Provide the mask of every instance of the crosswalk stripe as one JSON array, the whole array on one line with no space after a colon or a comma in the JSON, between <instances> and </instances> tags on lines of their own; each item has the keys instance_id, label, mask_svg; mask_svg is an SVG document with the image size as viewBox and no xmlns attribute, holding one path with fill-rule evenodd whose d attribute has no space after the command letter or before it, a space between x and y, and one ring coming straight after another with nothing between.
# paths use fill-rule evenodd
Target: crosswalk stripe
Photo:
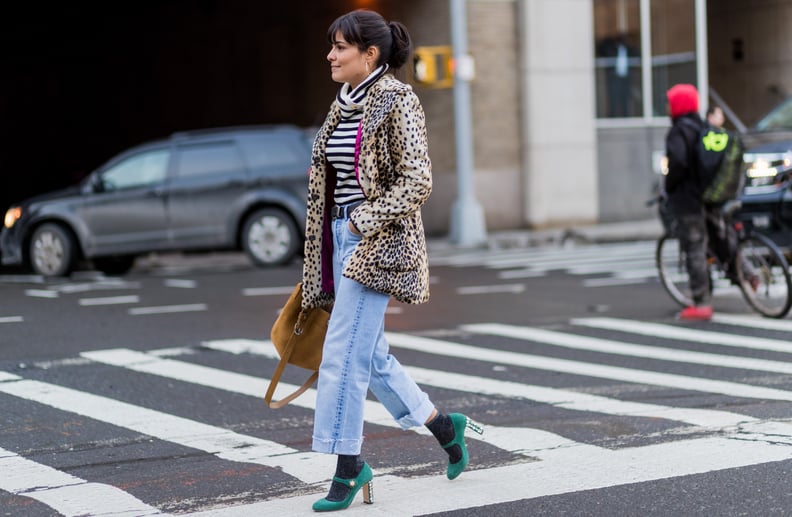
<instances>
[{"instance_id":1,"label":"crosswalk stripe","mask_svg":"<svg viewBox=\"0 0 792 517\"><path fill-rule=\"evenodd\" d=\"M478 394L544 402L560 408L634 417L662 418L717 429L722 435L611 450L581 443L547 431L487 425L483 441L510 452L543 460L469 471L451 484L441 476L426 478L404 478L387 475L393 470L384 468L375 471L376 506L354 504L344 515L383 513L389 515L426 514L577 491L602 488L792 459L792 452L778 444L792 445L792 425L786 422L767 421L735 413L635 403L577 392L415 367L404 366L419 384ZM149 409L0 371L0 392L214 454L223 459L278 467L305 483L325 482L333 470L325 455L309 453ZM791 391L503 351L399 333L385 333L392 346L421 352L500 364L736 396L792 401ZM165 515L110 484L92 483L26 459L0 448L0 472L33 472L27 478L0 481L0 490L39 500L64 515ZM460 325L460 330L617 355L792 374L792 363L649 346L520 326L490 324ZM269 380L168 358L196 351L192 348L174 348L141 352L124 349L97 350L80 354L91 361L261 398ZM672 339L789 353L792 348L786 341L752 337L610 318L584 318L569 320L574 325ZM314 494L192 513L194 517L242 517L265 514L313 515L309 507L318 496ZM277 360L278 356L270 341L241 339L204 342L205 348L234 353L251 353ZM379 402L367 401L366 422L399 428ZM763 319L736 318L734 325L789 331L785 326L762 327ZM291 404L310 409L315 407L314 389ZM426 436L430 432L422 427L413 430ZM283 391L297 387L281 382Z\"/></svg>"},{"instance_id":2,"label":"crosswalk stripe","mask_svg":"<svg viewBox=\"0 0 792 517\"><path fill-rule=\"evenodd\" d=\"M457 294L464 295L470 295L491 294L500 293L519 294L525 291L525 284L500 284L492 285L470 286L465 286L457 288Z\"/></svg>"},{"instance_id":3,"label":"crosswalk stripe","mask_svg":"<svg viewBox=\"0 0 792 517\"><path fill-rule=\"evenodd\" d=\"M561 250L541 256L534 254L519 254L508 257L497 257L487 258L483 261L485 267L497 269L520 266L528 266L536 268L559 269L578 266L608 262L613 262L617 259L640 258L653 257L654 250L647 252L646 248L609 250L597 247L589 247L571 254L568 250Z\"/></svg>"},{"instance_id":4,"label":"crosswalk stripe","mask_svg":"<svg viewBox=\"0 0 792 517\"><path fill-rule=\"evenodd\" d=\"M396 516L423 515L478 507L484 504L498 504L521 500L672 478L792 459L792 449L774 445L770 434L759 440L743 440L735 433L723 437L705 438L614 450L600 450L589 455L570 454L553 462L534 462L467 471L452 483L440 476L428 478L399 478L374 474L374 506L361 504L359 498L344 512L344 516L392 515ZM251 517L263 515L312 515L310 508L316 494L190 514L190 517Z\"/></svg>"},{"instance_id":5,"label":"crosswalk stripe","mask_svg":"<svg viewBox=\"0 0 792 517\"><path fill-rule=\"evenodd\" d=\"M654 404L632 402L573 391L499 380L409 366L404 367L417 383L464 392L535 401L552 405L563 409L602 413L611 415L659 418L687 423L703 427L728 427L755 420L751 416L715 410L679 408ZM203 344L210 348L237 354L248 353L265 356L272 359L277 359L277 353L271 342L243 339L207 341ZM488 425L486 441L491 442L491 429Z\"/></svg>"},{"instance_id":6,"label":"crosswalk stripe","mask_svg":"<svg viewBox=\"0 0 792 517\"><path fill-rule=\"evenodd\" d=\"M529 340L556 346L602 353L676 362L779 373L792 374L792 363L739 356L732 356L654 346L649 346L533 328L497 324L463 325L463 330L481 333L488 333ZM597 319L577 320L584 324L589 323L597 327Z\"/></svg>"},{"instance_id":7,"label":"crosswalk stripe","mask_svg":"<svg viewBox=\"0 0 792 517\"><path fill-rule=\"evenodd\" d=\"M571 320L572 324L582 326L627 332L635 334L671 339L749 349L788 353L792 353L792 344L788 341L750 336L744 336L727 333L685 328L669 325L635 321L623 319L602 317L604 318L579 318Z\"/></svg>"},{"instance_id":8,"label":"crosswalk stripe","mask_svg":"<svg viewBox=\"0 0 792 517\"><path fill-rule=\"evenodd\" d=\"M761 329L792 332L792 320L767 319L757 315L748 316L746 315L724 314L714 314L711 321L721 324ZM792 352L792 344L790 344L789 351Z\"/></svg>"},{"instance_id":9,"label":"crosswalk stripe","mask_svg":"<svg viewBox=\"0 0 792 517\"><path fill-rule=\"evenodd\" d=\"M643 258L629 260L625 258L617 260L610 259L609 261L595 264L584 264L571 266L566 269L569 274L578 275L586 275L614 271L634 271L638 270L645 272L655 263L651 260Z\"/></svg>"},{"instance_id":10,"label":"crosswalk stripe","mask_svg":"<svg viewBox=\"0 0 792 517\"><path fill-rule=\"evenodd\" d=\"M453 254L445 256L439 253L430 251L429 258L431 265L460 267L478 265L483 265L487 267L513 267L532 262L550 262L562 260L573 260L580 261L595 260L605 257L634 255L641 256L653 256L657 241L642 241L644 242L611 244L590 245L574 248L564 248L556 247L533 250L528 255L524 250L518 249L500 250L502 251L478 250L470 252L460 252L456 249Z\"/></svg>"},{"instance_id":11,"label":"crosswalk stripe","mask_svg":"<svg viewBox=\"0 0 792 517\"><path fill-rule=\"evenodd\" d=\"M123 517L130 517L156 515L168 515L144 503L130 494L110 485L91 482L22 457L8 450L0 448L0 489L13 494L37 500L63 515L68 516L103 515Z\"/></svg>"},{"instance_id":12,"label":"crosswalk stripe","mask_svg":"<svg viewBox=\"0 0 792 517\"><path fill-rule=\"evenodd\" d=\"M583 287L602 287L640 284L645 282L653 276L649 275L641 274L632 276L615 275L614 277L602 278L587 279L583 281Z\"/></svg>"},{"instance_id":13,"label":"crosswalk stripe","mask_svg":"<svg viewBox=\"0 0 792 517\"><path fill-rule=\"evenodd\" d=\"M0 376L0 392L128 429L163 440L203 451L229 461L253 463L277 468L309 484L326 480L330 467L326 455L310 452L303 452L274 442L240 434L231 431L192 420L56 385L32 380L6 373Z\"/></svg>"},{"instance_id":14,"label":"crosswalk stripe","mask_svg":"<svg viewBox=\"0 0 792 517\"><path fill-rule=\"evenodd\" d=\"M386 332L386 336L391 344L425 353L517 366L534 369L555 371L578 375L595 377L634 383L659 386L740 397L776 400L792 401L792 392L725 381L712 380L658 372L597 364L489 349L430 338L400 335ZM519 332L510 332L510 337L518 337Z\"/></svg>"},{"instance_id":15,"label":"crosswalk stripe","mask_svg":"<svg viewBox=\"0 0 792 517\"><path fill-rule=\"evenodd\" d=\"M81 355L97 362L130 369L134 371L155 375L232 392L258 397L262 397L266 390L269 380L170 359L166 359L125 349L114 349L86 352ZM579 451L591 447L542 430L515 427L499 428L487 424L486 429L486 436L481 439L478 435L470 434L471 439L483 440L496 447L518 454L546 457L553 454L560 448L577 447ZM401 428L381 403L368 400L365 403L365 418L367 422L391 428ZM316 390L310 389L303 396L290 403L294 406L315 410ZM249 347L247 351L277 359L277 351L271 346L264 350L260 347ZM424 435L432 435L424 426L411 428L411 431ZM279 388L285 391L293 391L297 387L287 383L279 383ZM210 344L212 349L227 351L221 341ZM526 444L532 444L532 449L526 449ZM236 345L232 344L230 350L234 350ZM471 390L469 385L465 391Z\"/></svg>"},{"instance_id":16,"label":"crosswalk stripe","mask_svg":"<svg viewBox=\"0 0 792 517\"><path fill-rule=\"evenodd\" d=\"M193 312L204 311L208 310L207 304L201 303L189 304L165 306L149 307L137 307L128 310L128 314L135 316L140 315L163 314L170 313Z\"/></svg>"},{"instance_id":17,"label":"crosswalk stripe","mask_svg":"<svg viewBox=\"0 0 792 517\"><path fill-rule=\"evenodd\" d=\"M100 306L107 305L130 304L138 303L140 300L138 295L129 295L127 296L106 297L88 298L82 298L78 300L78 304L82 306Z\"/></svg>"}]
</instances>

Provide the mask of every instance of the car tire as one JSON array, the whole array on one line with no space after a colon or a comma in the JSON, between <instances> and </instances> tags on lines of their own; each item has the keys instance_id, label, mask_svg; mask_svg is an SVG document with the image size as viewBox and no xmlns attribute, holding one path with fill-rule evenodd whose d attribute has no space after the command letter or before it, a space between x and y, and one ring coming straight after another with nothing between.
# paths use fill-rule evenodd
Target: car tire
<instances>
[{"instance_id":1,"label":"car tire","mask_svg":"<svg viewBox=\"0 0 792 517\"><path fill-rule=\"evenodd\" d=\"M113 256L94 258L92 261L95 269L109 276L118 276L123 275L130 271L134 265L135 261L135 256L129 255L122 255L120 256Z\"/></svg>"},{"instance_id":2,"label":"car tire","mask_svg":"<svg viewBox=\"0 0 792 517\"><path fill-rule=\"evenodd\" d=\"M46 223L37 228L34 232L29 245L29 256L30 264L34 272L43 276L65 276L72 272L77 259L77 249L76 242L71 232L60 224Z\"/></svg>"},{"instance_id":3,"label":"car tire","mask_svg":"<svg viewBox=\"0 0 792 517\"><path fill-rule=\"evenodd\" d=\"M255 211L245 221L241 235L242 247L254 264L260 267L266 267L286 264L291 261L297 252L301 241L301 236L294 220L282 210L273 208L266 208Z\"/></svg>"}]
</instances>

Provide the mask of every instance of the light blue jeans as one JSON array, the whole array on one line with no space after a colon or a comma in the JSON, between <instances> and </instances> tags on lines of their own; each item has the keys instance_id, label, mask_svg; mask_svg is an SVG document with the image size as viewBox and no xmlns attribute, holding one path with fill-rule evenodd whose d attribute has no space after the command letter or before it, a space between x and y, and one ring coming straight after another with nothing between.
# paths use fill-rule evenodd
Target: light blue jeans
<instances>
[{"instance_id":1,"label":"light blue jeans","mask_svg":"<svg viewBox=\"0 0 792 517\"><path fill-rule=\"evenodd\" d=\"M423 425L432 413L434 405L406 372L396 358L389 353L389 346L384 334L384 319L390 296L373 290L341 275L341 270L361 238L348 229L349 219L341 217L332 221L335 299L323 350L323 357L319 373L312 448L318 452L335 454L360 455L363 438L364 406L369 388L403 429Z\"/></svg>"}]
</instances>

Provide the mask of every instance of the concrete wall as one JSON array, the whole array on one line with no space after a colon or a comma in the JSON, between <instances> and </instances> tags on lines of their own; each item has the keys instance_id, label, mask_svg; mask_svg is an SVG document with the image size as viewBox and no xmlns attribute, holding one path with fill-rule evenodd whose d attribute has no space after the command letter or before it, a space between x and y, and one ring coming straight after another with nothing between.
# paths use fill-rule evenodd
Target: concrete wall
<instances>
[{"instance_id":1,"label":"concrete wall","mask_svg":"<svg viewBox=\"0 0 792 517\"><path fill-rule=\"evenodd\" d=\"M468 48L474 59L476 76L471 85L471 102L474 136L474 186L477 199L483 208L488 229L507 229L521 226L523 201L521 193L522 169L520 116L521 108L518 71L518 53L517 2L513 0L470 0L467 4L468 30ZM426 112L434 185L433 192L423 211L427 234L446 234L450 225L451 207L457 196L453 93L453 89L435 89L413 84ZM450 45L450 2L436 0L429 2L404 2L401 7L393 6L390 16L406 23L416 46Z\"/></svg>"},{"instance_id":2,"label":"concrete wall","mask_svg":"<svg viewBox=\"0 0 792 517\"><path fill-rule=\"evenodd\" d=\"M792 38L789 31L792 26L792 0L718 0L708 2L708 34L710 73L710 84L724 99L747 125L753 124L767 111L783 99L792 95Z\"/></svg>"},{"instance_id":3,"label":"concrete wall","mask_svg":"<svg viewBox=\"0 0 792 517\"><path fill-rule=\"evenodd\" d=\"M663 151L665 146L664 140L668 127L649 127L641 126L626 128L601 128L597 130L598 150L598 181L599 219L603 222L614 222L649 219L655 216L656 208L646 206L646 202L656 191L659 175L653 171L652 156L653 151Z\"/></svg>"},{"instance_id":4,"label":"concrete wall","mask_svg":"<svg viewBox=\"0 0 792 517\"><path fill-rule=\"evenodd\" d=\"M533 227L559 226L571 223L594 223L599 217L597 174L597 148L594 118L593 6L591 0L522 0L520 4L521 61L520 65L523 107L523 196L526 202L523 217L524 224Z\"/></svg>"}]
</instances>

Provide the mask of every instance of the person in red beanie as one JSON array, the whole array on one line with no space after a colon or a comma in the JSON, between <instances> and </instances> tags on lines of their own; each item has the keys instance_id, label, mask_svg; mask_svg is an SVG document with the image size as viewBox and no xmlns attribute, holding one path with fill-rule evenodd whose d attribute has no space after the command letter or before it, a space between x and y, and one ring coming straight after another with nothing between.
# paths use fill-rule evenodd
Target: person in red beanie
<instances>
[{"instance_id":1,"label":"person in red beanie","mask_svg":"<svg viewBox=\"0 0 792 517\"><path fill-rule=\"evenodd\" d=\"M707 262L708 235L706 220L706 208L702 199L703 187L699 176L695 158L695 147L699 129L705 125L698 112L699 106L699 99L696 87L690 84L677 84L666 92L668 103L668 112L672 120L672 126L666 135L666 153L668 161L668 173L665 179L665 188L669 205L676 221L680 244L686 255L686 266L689 276L689 282L694 305L684 308L677 316L683 320L710 320L713 314L709 284L710 280Z\"/></svg>"}]
</instances>

